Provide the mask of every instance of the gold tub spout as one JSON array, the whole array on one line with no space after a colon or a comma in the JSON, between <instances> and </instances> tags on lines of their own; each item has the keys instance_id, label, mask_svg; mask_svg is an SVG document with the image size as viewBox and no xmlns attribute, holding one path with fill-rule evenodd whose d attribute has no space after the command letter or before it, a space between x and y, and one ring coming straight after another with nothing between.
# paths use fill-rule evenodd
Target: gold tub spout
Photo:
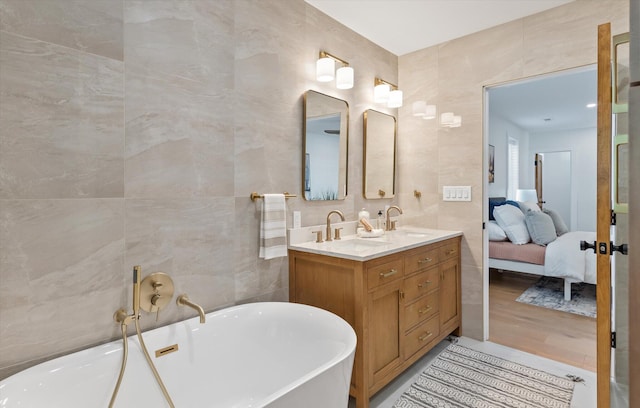
<instances>
[{"instance_id":1,"label":"gold tub spout","mask_svg":"<svg viewBox=\"0 0 640 408\"><path fill-rule=\"evenodd\" d=\"M181 305L190 307L198 312L200 319L200 323L203 324L206 322L205 312L201 306L189 300L188 296L185 294L179 295L176 301L177 305Z\"/></svg>"}]
</instances>

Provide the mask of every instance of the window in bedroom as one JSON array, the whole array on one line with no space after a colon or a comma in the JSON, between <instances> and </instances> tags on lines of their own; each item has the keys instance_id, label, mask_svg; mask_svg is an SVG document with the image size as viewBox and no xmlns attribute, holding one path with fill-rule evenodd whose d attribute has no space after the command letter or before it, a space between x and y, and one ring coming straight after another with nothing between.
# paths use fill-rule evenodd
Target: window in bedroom
<instances>
[{"instance_id":1,"label":"window in bedroom","mask_svg":"<svg viewBox=\"0 0 640 408\"><path fill-rule=\"evenodd\" d=\"M519 145L518 140L510 137L508 139L508 172L507 195L507 199L515 200L516 192L519 187Z\"/></svg>"}]
</instances>

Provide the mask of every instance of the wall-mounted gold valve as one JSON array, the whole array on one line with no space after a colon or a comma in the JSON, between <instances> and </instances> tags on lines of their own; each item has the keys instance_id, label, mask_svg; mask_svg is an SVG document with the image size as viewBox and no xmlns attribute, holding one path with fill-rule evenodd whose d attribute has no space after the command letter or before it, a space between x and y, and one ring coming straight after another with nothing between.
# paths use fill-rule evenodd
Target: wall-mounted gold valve
<instances>
[{"instance_id":1,"label":"wall-mounted gold valve","mask_svg":"<svg viewBox=\"0 0 640 408\"><path fill-rule=\"evenodd\" d=\"M161 310L169 304L174 294L174 285L170 276L162 272L156 272L150 274L143 279L140 286L140 307L145 311L159 315L159 311Z\"/></svg>"}]
</instances>

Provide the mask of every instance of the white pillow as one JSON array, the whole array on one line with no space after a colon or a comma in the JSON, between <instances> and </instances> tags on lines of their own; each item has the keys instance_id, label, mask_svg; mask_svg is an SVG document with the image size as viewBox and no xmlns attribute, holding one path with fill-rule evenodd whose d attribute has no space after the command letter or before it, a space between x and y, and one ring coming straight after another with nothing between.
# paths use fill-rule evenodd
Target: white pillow
<instances>
[{"instance_id":1,"label":"white pillow","mask_svg":"<svg viewBox=\"0 0 640 408\"><path fill-rule=\"evenodd\" d=\"M489 221L488 224L488 232L489 240L492 241L503 241L507 240L507 237L504 230L498 225L496 221Z\"/></svg>"},{"instance_id":2,"label":"white pillow","mask_svg":"<svg viewBox=\"0 0 640 408\"><path fill-rule=\"evenodd\" d=\"M520 245L528 243L530 240L530 236L525 221L525 217L522 211L517 207L509 205L494 207L494 217L499 225L505 232L510 241L515 244Z\"/></svg>"},{"instance_id":3,"label":"white pillow","mask_svg":"<svg viewBox=\"0 0 640 408\"><path fill-rule=\"evenodd\" d=\"M529 210L535 212L541 212L540 208L536 202L518 202L518 204L521 210L525 215Z\"/></svg>"}]
</instances>

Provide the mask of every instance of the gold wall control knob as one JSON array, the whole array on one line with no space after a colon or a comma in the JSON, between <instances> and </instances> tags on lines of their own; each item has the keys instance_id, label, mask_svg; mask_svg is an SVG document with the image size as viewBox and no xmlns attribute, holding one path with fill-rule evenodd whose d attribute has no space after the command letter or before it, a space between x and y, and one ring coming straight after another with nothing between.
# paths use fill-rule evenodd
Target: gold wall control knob
<instances>
[{"instance_id":1,"label":"gold wall control knob","mask_svg":"<svg viewBox=\"0 0 640 408\"><path fill-rule=\"evenodd\" d=\"M156 272L150 274L143 279L140 286L140 307L145 311L151 313L157 313L169 304L174 294L174 285L172 279L168 274L161 272Z\"/></svg>"}]
</instances>

